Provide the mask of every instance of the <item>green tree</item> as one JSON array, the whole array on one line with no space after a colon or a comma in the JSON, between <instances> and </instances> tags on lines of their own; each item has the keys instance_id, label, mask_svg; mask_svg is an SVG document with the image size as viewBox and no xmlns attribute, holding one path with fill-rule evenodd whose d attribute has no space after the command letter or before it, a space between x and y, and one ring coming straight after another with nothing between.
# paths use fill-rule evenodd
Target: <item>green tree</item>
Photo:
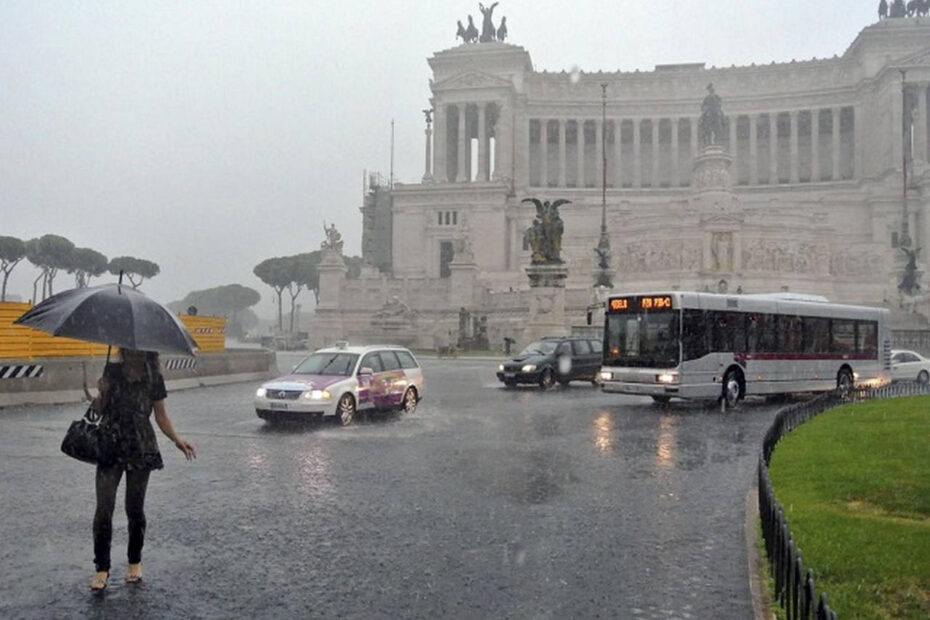
<instances>
[{"instance_id":1,"label":"green tree","mask_svg":"<svg viewBox=\"0 0 930 620\"><path fill-rule=\"evenodd\" d=\"M108 266L108 270L111 274L118 275L122 272L129 281L133 289L138 289L146 278L150 279L156 276L160 273L160 268L156 263L143 259L127 256L122 256L111 259Z\"/></svg>"},{"instance_id":2,"label":"green tree","mask_svg":"<svg viewBox=\"0 0 930 620\"><path fill-rule=\"evenodd\" d=\"M252 312L249 317L245 311L259 302L261 298L260 294L254 289L237 284L230 284L188 293L183 300L170 303L167 307L177 312L185 312L192 306L196 307L199 313L225 316L229 319L228 334L235 336L240 335L246 329L257 323L257 316Z\"/></svg>"},{"instance_id":3,"label":"green tree","mask_svg":"<svg viewBox=\"0 0 930 620\"><path fill-rule=\"evenodd\" d=\"M283 328L282 295L284 290L291 284L291 275L288 262L286 258L276 257L264 260L253 268L254 275L274 290L277 297L278 317L278 329L280 332Z\"/></svg>"},{"instance_id":4,"label":"green tree","mask_svg":"<svg viewBox=\"0 0 930 620\"><path fill-rule=\"evenodd\" d=\"M51 234L47 234L40 237L26 242L26 257L31 263L40 268L41 272L34 282L33 301L37 301L37 293L36 288L39 280L42 279L42 299L54 294L53 283L55 277L60 269L69 269L71 265L74 244L64 237Z\"/></svg>"},{"instance_id":5,"label":"green tree","mask_svg":"<svg viewBox=\"0 0 930 620\"><path fill-rule=\"evenodd\" d=\"M6 301L6 292L8 279L13 269L26 255L26 246L24 241L16 237L4 236L0 236L0 270L3 274L2 289L0 289L0 302Z\"/></svg>"},{"instance_id":6,"label":"green tree","mask_svg":"<svg viewBox=\"0 0 930 620\"><path fill-rule=\"evenodd\" d=\"M106 256L101 253L89 248L75 248L72 253L71 264L67 272L75 274L75 283L76 287L81 288L88 287L91 277L98 277L107 271L108 264L108 260Z\"/></svg>"},{"instance_id":7,"label":"green tree","mask_svg":"<svg viewBox=\"0 0 930 620\"><path fill-rule=\"evenodd\" d=\"M290 332L294 331L296 311L296 299L304 288L314 291L315 298L318 303L319 277L318 268L322 252L318 250L308 253L300 254L286 258L287 264L286 270L290 280L287 289L290 296Z\"/></svg>"}]
</instances>

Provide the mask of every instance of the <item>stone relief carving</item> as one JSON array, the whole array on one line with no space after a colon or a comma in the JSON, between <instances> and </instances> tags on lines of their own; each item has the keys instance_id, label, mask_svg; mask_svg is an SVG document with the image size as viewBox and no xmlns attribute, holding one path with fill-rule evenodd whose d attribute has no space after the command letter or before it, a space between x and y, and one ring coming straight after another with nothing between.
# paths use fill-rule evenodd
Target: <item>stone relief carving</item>
<instances>
[{"instance_id":1,"label":"stone relief carving","mask_svg":"<svg viewBox=\"0 0 930 620\"><path fill-rule=\"evenodd\" d=\"M811 242L782 240L757 239L745 244L742 251L742 261L743 269L750 271L765 271L814 275L830 275L831 269L830 252L825 245Z\"/></svg>"},{"instance_id":2,"label":"stone relief carving","mask_svg":"<svg viewBox=\"0 0 930 620\"><path fill-rule=\"evenodd\" d=\"M387 299L384 303L381 309L374 314L375 318L380 319L397 318L407 320L412 320L416 318L418 313L407 304L400 300L398 296L394 295Z\"/></svg>"},{"instance_id":3,"label":"stone relief carving","mask_svg":"<svg viewBox=\"0 0 930 620\"><path fill-rule=\"evenodd\" d=\"M618 254L618 267L621 273L630 274L680 270L689 271L696 271L700 269L701 261L701 243L697 240L686 240L682 241L669 240L665 241L632 243L622 246Z\"/></svg>"}]
</instances>

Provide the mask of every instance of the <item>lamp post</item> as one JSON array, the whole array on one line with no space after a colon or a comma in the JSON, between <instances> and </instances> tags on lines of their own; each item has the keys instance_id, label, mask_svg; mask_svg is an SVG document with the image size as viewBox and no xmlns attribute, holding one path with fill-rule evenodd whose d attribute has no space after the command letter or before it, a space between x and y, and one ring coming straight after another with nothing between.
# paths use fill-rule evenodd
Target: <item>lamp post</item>
<instances>
[{"instance_id":1,"label":"lamp post","mask_svg":"<svg viewBox=\"0 0 930 620\"><path fill-rule=\"evenodd\" d=\"M909 248L911 244L909 225L908 188L908 150L912 132L908 118L909 114L907 105L906 74L905 70L900 70L901 76L902 102L902 166L903 186L902 190L903 208L902 234L899 243L903 248Z\"/></svg>"},{"instance_id":2,"label":"lamp post","mask_svg":"<svg viewBox=\"0 0 930 620\"><path fill-rule=\"evenodd\" d=\"M610 242L606 222L606 193L607 171L607 150L606 137L607 133L606 118L606 97L607 83L600 84L602 91L602 128L601 133L602 145L602 206L600 234L598 244L595 250L598 256L598 263L599 271L594 286L612 288L609 270L610 262Z\"/></svg>"}]
</instances>

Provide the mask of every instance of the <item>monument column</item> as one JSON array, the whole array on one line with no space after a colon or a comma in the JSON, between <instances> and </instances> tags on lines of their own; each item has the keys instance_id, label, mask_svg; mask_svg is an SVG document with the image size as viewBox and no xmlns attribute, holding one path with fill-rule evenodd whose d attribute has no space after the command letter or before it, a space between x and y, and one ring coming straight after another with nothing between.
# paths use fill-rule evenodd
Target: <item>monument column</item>
<instances>
[{"instance_id":1,"label":"monument column","mask_svg":"<svg viewBox=\"0 0 930 620\"><path fill-rule=\"evenodd\" d=\"M577 170L577 178L576 187L581 188L585 186L585 134L584 127L585 121L579 118L576 122L576 126Z\"/></svg>"},{"instance_id":2,"label":"monument column","mask_svg":"<svg viewBox=\"0 0 930 620\"><path fill-rule=\"evenodd\" d=\"M831 112L832 116L832 180L837 181L841 179L840 170L840 108L834 107Z\"/></svg>"},{"instance_id":3,"label":"monument column","mask_svg":"<svg viewBox=\"0 0 930 620\"><path fill-rule=\"evenodd\" d=\"M819 121L820 113L819 109L815 109L811 111L811 182L820 182L820 155L819 151L820 135L820 125Z\"/></svg>"},{"instance_id":4,"label":"monument column","mask_svg":"<svg viewBox=\"0 0 930 620\"><path fill-rule=\"evenodd\" d=\"M790 119L790 182L794 184L799 183L799 142L798 111L794 110L789 113Z\"/></svg>"},{"instance_id":5,"label":"monument column","mask_svg":"<svg viewBox=\"0 0 930 620\"><path fill-rule=\"evenodd\" d=\"M642 186L641 179L642 157L641 159L641 139L640 128L641 118L633 118L633 143L632 147L633 151L633 172L632 187L639 188Z\"/></svg>"},{"instance_id":6,"label":"monument column","mask_svg":"<svg viewBox=\"0 0 930 620\"><path fill-rule=\"evenodd\" d=\"M778 113L769 113L769 153L770 157L769 166L769 175L768 184L779 184L778 169Z\"/></svg>"},{"instance_id":7,"label":"monument column","mask_svg":"<svg viewBox=\"0 0 930 620\"><path fill-rule=\"evenodd\" d=\"M652 143L651 172L651 187L655 188L660 187L659 170L659 125L660 119L654 117L651 121L651 139Z\"/></svg>"},{"instance_id":8,"label":"monument column","mask_svg":"<svg viewBox=\"0 0 930 620\"><path fill-rule=\"evenodd\" d=\"M927 142L928 138L928 107L927 103L928 85L922 84L917 87L917 120L915 132L915 151L914 158L927 162L928 160Z\"/></svg>"},{"instance_id":9,"label":"monument column","mask_svg":"<svg viewBox=\"0 0 930 620\"><path fill-rule=\"evenodd\" d=\"M432 145L431 110L423 110L426 116L425 143L425 170L422 179L422 183L428 183L433 181L433 177L431 172L432 156Z\"/></svg>"},{"instance_id":10,"label":"monument column","mask_svg":"<svg viewBox=\"0 0 930 620\"><path fill-rule=\"evenodd\" d=\"M622 171L622 119L618 118L613 121L614 131L614 146L613 169L614 173L613 177L614 181L613 186L618 189L623 188Z\"/></svg>"},{"instance_id":11,"label":"monument column","mask_svg":"<svg viewBox=\"0 0 930 620\"><path fill-rule=\"evenodd\" d=\"M434 132L433 171L433 177L436 182L443 183L447 182L447 171L446 167L447 163L447 120L448 110L446 105L436 101L434 105L435 113Z\"/></svg>"},{"instance_id":12,"label":"monument column","mask_svg":"<svg viewBox=\"0 0 930 620\"><path fill-rule=\"evenodd\" d=\"M700 149L698 135L700 119L699 117L694 117L690 119L690 143L693 160L697 158L700 152Z\"/></svg>"},{"instance_id":13,"label":"monument column","mask_svg":"<svg viewBox=\"0 0 930 620\"><path fill-rule=\"evenodd\" d=\"M458 104L458 112L457 153L457 170L455 182L460 183L465 182L466 178L466 150L465 146L466 122L466 116L467 104Z\"/></svg>"},{"instance_id":14,"label":"monument column","mask_svg":"<svg viewBox=\"0 0 930 620\"><path fill-rule=\"evenodd\" d=\"M734 161L737 159L738 145L738 115L732 115L729 119L729 154Z\"/></svg>"},{"instance_id":15,"label":"monument column","mask_svg":"<svg viewBox=\"0 0 930 620\"><path fill-rule=\"evenodd\" d=\"M514 111L512 104L509 100L499 102L499 114L494 130L496 155L495 159L494 178L498 179L511 178L515 176L514 165L515 138Z\"/></svg>"},{"instance_id":16,"label":"monument column","mask_svg":"<svg viewBox=\"0 0 930 620\"><path fill-rule=\"evenodd\" d=\"M752 185L758 185L758 125L759 115L749 115L750 132L749 139L750 176L749 183Z\"/></svg>"},{"instance_id":17,"label":"monument column","mask_svg":"<svg viewBox=\"0 0 930 620\"><path fill-rule=\"evenodd\" d=\"M558 131L559 149L558 154L559 158L558 165L558 186L563 189L566 185L566 125L567 121L564 119L558 119Z\"/></svg>"},{"instance_id":18,"label":"monument column","mask_svg":"<svg viewBox=\"0 0 930 620\"><path fill-rule=\"evenodd\" d=\"M549 183L548 140L548 119L539 118L540 130L540 186L544 187L548 187Z\"/></svg>"},{"instance_id":19,"label":"monument column","mask_svg":"<svg viewBox=\"0 0 930 620\"><path fill-rule=\"evenodd\" d=\"M479 103L477 108L478 114L478 126L477 130L478 136L478 160L477 181L484 182L489 180L488 168L489 164L488 153L488 143L486 117L486 103Z\"/></svg>"},{"instance_id":20,"label":"monument column","mask_svg":"<svg viewBox=\"0 0 930 620\"><path fill-rule=\"evenodd\" d=\"M604 147L603 138L605 129L601 120L599 119L595 121L595 162L596 178L595 187L602 187L602 183L604 182L603 175L604 170L602 165L604 153Z\"/></svg>"},{"instance_id":21,"label":"monument column","mask_svg":"<svg viewBox=\"0 0 930 620\"><path fill-rule=\"evenodd\" d=\"M670 187L680 187L680 180L679 161L680 157L679 150L679 138L678 134L679 128L679 118L670 118L671 144L671 164L670 168L671 180Z\"/></svg>"}]
</instances>

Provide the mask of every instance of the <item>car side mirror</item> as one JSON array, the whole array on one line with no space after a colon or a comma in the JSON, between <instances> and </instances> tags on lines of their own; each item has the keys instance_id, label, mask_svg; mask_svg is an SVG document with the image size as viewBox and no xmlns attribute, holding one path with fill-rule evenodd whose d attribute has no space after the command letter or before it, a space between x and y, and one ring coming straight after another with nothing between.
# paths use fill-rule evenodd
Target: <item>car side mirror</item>
<instances>
[{"instance_id":1,"label":"car side mirror","mask_svg":"<svg viewBox=\"0 0 930 620\"><path fill-rule=\"evenodd\" d=\"M373 375L373 369L369 367L362 367L358 372L359 377L360 376L369 376Z\"/></svg>"}]
</instances>

